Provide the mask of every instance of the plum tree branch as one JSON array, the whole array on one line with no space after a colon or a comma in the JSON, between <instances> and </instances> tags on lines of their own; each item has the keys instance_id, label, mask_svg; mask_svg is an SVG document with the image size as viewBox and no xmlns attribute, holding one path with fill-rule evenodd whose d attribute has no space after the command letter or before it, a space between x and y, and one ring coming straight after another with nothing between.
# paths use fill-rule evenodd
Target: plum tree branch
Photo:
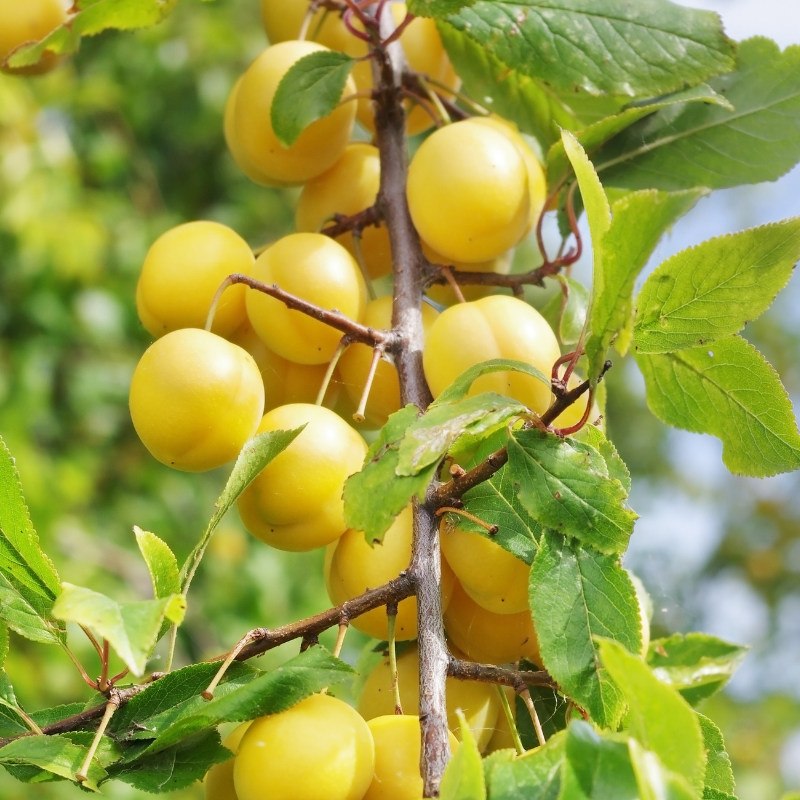
<instances>
[{"instance_id":1,"label":"plum tree branch","mask_svg":"<svg viewBox=\"0 0 800 800\"><path fill-rule=\"evenodd\" d=\"M345 233L355 230L362 230L367 227L374 226L378 226L382 220L377 204L352 215L344 215L340 214L334 215L334 223L325 227L320 232L324 235L335 238Z\"/></svg>"},{"instance_id":2,"label":"plum tree branch","mask_svg":"<svg viewBox=\"0 0 800 800\"><path fill-rule=\"evenodd\" d=\"M290 309L295 310L314 318L340 331L349 337L351 341L365 344L374 347L380 346L386 349L390 349L394 339L392 332L365 326L353 320L336 310L327 310L283 290L276 284L270 285L263 283L243 274L237 273L226 278L228 285L243 284L253 289L270 296L282 302Z\"/></svg>"},{"instance_id":3,"label":"plum tree branch","mask_svg":"<svg viewBox=\"0 0 800 800\"><path fill-rule=\"evenodd\" d=\"M522 687L531 686L542 686L554 689L558 688L547 671L524 671L507 669L493 665L471 662L456 658L451 655L448 664L448 675L459 680L482 682L508 686L516 690Z\"/></svg>"},{"instance_id":4,"label":"plum tree branch","mask_svg":"<svg viewBox=\"0 0 800 800\"><path fill-rule=\"evenodd\" d=\"M392 256L394 282L392 331L395 338L392 349L399 378L402 404L412 403L424 411L433 400L423 372L422 359L423 344L422 305L427 261L422 252L420 240L411 218L406 196L408 163L402 79L406 63L400 42L394 41L387 48L375 43L373 64L375 91L375 126L382 176L376 205L387 225ZM422 742L420 767L423 780L423 797L438 798L440 781L450 756L445 696L448 659L442 618L440 553L437 520L433 503L415 501L413 515L414 532L411 564L408 573L414 582L417 596L419 664L419 701ZM392 14L382 14L380 35L385 42L394 32Z\"/></svg>"}]
</instances>

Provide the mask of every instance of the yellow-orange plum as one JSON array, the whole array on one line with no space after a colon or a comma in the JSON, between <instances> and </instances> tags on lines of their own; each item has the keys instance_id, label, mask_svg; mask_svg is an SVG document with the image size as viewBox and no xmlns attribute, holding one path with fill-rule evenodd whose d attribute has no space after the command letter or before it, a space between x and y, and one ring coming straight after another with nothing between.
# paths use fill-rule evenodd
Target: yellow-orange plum
<instances>
[{"instance_id":1,"label":"yellow-orange plum","mask_svg":"<svg viewBox=\"0 0 800 800\"><path fill-rule=\"evenodd\" d=\"M317 233L296 233L281 238L258 257L253 270L254 278L266 284L276 284L286 291L325 309L336 309L356 322L362 319L366 305L366 288L358 266L344 247L328 237ZM286 359L302 364L322 364L330 361L342 337L341 332L306 314L288 308L280 301L256 291L250 291L246 296L247 315L255 331L270 349Z\"/></svg>"},{"instance_id":2,"label":"yellow-orange plum","mask_svg":"<svg viewBox=\"0 0 800 800\"><path fill-rule=\"evenodd\" d=\"M436 319L427 334L423 358L425 375L435 398L469 367L486 360L501 358L523 361L539 369L548 382L543 382L532 376L514 372L499 372L483 376L473 383L470 395L492 391L518 400L540 415L548 408L552 398L549 380L553 364L560 358L560 350L555 335L542 315L522 300L503 295L493 295L468 303L458 304L447 309Z\"/></svg>"},{"instance_id":3,"label":"yellow-orange plum","mask_svg":"<svg viewBox=\"0 0 800 800\"><path fill-rule=\"evenodd\" d=\"M167 334L148 348L135 369L130 390L130 410L134 426L140 438L152 455L164 464L185 471L206 471L223 465L237 456L245 442L256 432L264 407L264 388L258 368L251 356L241 348L212 333L197 329L182 329Z\"/></svg>"},{"instance_id":4,"label":"yellow-orange plum","mask_svg":"<svg viewBox=\"0 0 800 800\"><path fill-rule=\"evenodd\" d=\"M340 537L346 529L342 493L345 479L361 469L367 447L362 437L336 414L327 408L308 404L289 404L265 413L257 432L294 429L306 425L304 429L286 449L271 461L242 494L238 501L240 515L247 529L259 539L279 549L291 551L305 551L326 545Z\"/></svg>"}]
</instances>

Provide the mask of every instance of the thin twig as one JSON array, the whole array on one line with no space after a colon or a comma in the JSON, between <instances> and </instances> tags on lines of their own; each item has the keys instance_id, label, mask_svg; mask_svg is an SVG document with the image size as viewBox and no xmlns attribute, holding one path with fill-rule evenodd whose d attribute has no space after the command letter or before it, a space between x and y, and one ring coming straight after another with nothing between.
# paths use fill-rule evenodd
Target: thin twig
<instances>
[{"instance_id":1,"label":"thin twig","mask_svg":"<svg viewBox=\"0 0 800 800\"><path fill-rule=\"evenodd\" d=\"M250 288L272 297L282 302L290 309L298 311L322 322L348 335L352 341L366 344L372 346L382 345L388 349L394 340L390 332L365 326L352 320L337 310L327 310L283 290L277 284L269 285L263 283L243 274L237 273L229 276L222 285L244 284Z\"/></svg>"},{"instance_id":2,"label":"thin twig","mask_svg":"<svg viewBox=\"0 0 800 800\"><path fill-rule=\"evenodd\" d=\"M88 628L80 624L81 629L90 641L95 649L99 657L102 659L103 653L102 648L96 638Z\"/></svg>"},{"instance_id":3,"label":"thin twig","mask_svg":"<svg viewBox=\"0 0 800 800\"><path fill-rule=\"evenodd\" d=\"M465 303L466 301L460 286L454 277L451 268L445 265L437 265L440 270L445 277L459 303Z\"/></svg>"},{"instance_id":4,"label":"thin twig","mask_svg":"<svg viewBox=\"0 0 800 800\"><path fill-rule=\"evenodd\" d=\"M108 640L104 638L101 660L101 674L98 683L98 688L101 693L105 693L108 688L108 676L110 653L110 645Z\"/></svg>"},{"instance_id":5,"label":"thin twig","mask_svg":"<svg viewBox=\"0 0 800 800\"><path fill-rule=\"evenodd\" d=\"M334 224L321 228L320 233L331 238L336 238L347 232L355 230L362 230L367 227L372 226L379 226L381 219L376 204L362 211L352 215L333 214Z\"/></svg>"},{"instance_id":6,"label":"thin twig","mask_svg":"<svg viewBox=\"0 0 800 800\"><path fill-rule=\"evenodd\" d=\"M80 662L68 647L64 644L63 649L78 670L84 682L94 690L98 689L96 682L92 680Z\"/></svg>"},{"instance_id":7,"label":"thin twig","mask_svg":"<svg viewBox=\"0 0 800 800\"><path fill-rule=\"evenodd\" d=\"M523 671L512 669L507 669L493 665L467 661L455 658L451 655L448 662L448 675L459 680L466 680L508 686L515 689L520 686L543 686L551 688L558 688L547 671Z\"/></svg>"}]
</instances>

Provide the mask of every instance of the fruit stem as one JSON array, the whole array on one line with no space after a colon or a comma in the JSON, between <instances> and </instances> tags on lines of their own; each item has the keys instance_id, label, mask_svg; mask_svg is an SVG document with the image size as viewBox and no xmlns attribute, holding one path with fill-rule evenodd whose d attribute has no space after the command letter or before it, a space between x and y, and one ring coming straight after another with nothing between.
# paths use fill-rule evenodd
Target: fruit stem
<instances>
[{"instance_id":1,"label":"fruit stem","mask_svg":"<svg viewBox=\"0 0 800 800\"><path fill-rule=\"evenodd\" d=\"M363 423L365 420L365 411L369 396L370 391L373 383L378 363L384 351L379 345L373 349L372 359L358 408L353 415L353 419L358 423Z\"/></svg>"},{"instance_id":2,"label":"fruit stem","mask_svg":"<svg viewBox=\"0 0 800 800\"><path fill-rule=\"evenodd\" d=\"M206 690L200 694L206 700L212 700L217 686L224 676L230 666L246 645L253 641L255 636L259 633L261 629L254 629L246 634L229 653L209 685Z\"/></svg>"},{"instance_id":3,"label":"fruit stem","mask_svg":"<svg viewBox=\"0 0 800 800\"><path fill-rule=\"evenodd\" d=\"M177 639L178 626L173 624L171 627L170 636L170 641L168 655L165 670L167 673L171 672L173 663Z\"/></svg>"},{"instance_id":4,"label":"fruit stem","mask_svg":"<svg viewBox=\"0 0 800 800\"><path fill-rule=\"evenodd\" d=\"M396 653L396 629L397 603L390 603L386 606L388 629L388 642L390 670L392 681L391 685L394 697L395 705L395 715L403 715L403 710L400 695Z\"/></svg>"},{"instance_id":5,"label":"fruit stem","mask_svg":"<svg viewBox=\"0 0 800 800\"><path fill-rule=\"evenodd\" d=\"M525 703L529 711L539 743L542 747L546 744L546 740L544 734L535 706L534 702L531 696L529 689L526 687L518 691L518 693Z\"/></svg>"},{"instance_id":6,"label":"fruit stem","mask_svg":"<svg viewBox=\"0 0 800 800\"><path fill-rule=\"evenodd\" d=\"M317 0L313 0L306 11L301 26L297 35L297 41L304 41L307 37L310 24L320 5ZM325 15L330 12L326 10Z\"/></svg>"},{"instance_id":7,"label":"fruit stem","mask_svg":"<svg viewBox=\"0 0 800 800\"><path fill-rule=\"evenodd\" d=\"M80 769L76 774L75 778L78 783L85 783L88 779L88 774L91 764L103 735L111 719L120 706L120 699L116 690L112 690L105 708L105 711L83 763Z\"/></svg>"},{"instance_id":8,"label":"fruit stem","mask_svg":"<svg viewBox=\"0 0 800 800\"><path fill-rule=\"evenodd\" d=\"M343 617L339 624L337 638L333 652L334 657L339 658L343 647L346 635L349 628L349 621L347 617Z\"/></svg>"},{"instance_id":9,"label":"fruit stem","mask_svg":"<svg viewBox=\"0 0 800 800\"><path fill-rule=\"evenodd\" d=\"M421 74L417 74L417 79L420 85L431 102L434 106L441 117L444 124L448 124L452 122L450 116L444 106L437 92L431 86L428 82L426 77Z\"/></svg>"},{"instance_id":10,"label":"fruit stem","mask_svg":"<svg viewBox=\"0 0 800 800\"><path fill-rule=\"evenodd\" d=\"M98 688L100 692L105 692L109 688L108 681L108 672L110 652L110 646L108 640L104 638L101 659L101 674L98 683Z\"/></svg>"},{"instance_id":11,"label":"fruit stem","mask_svg":"<svg viewBox=\"0 0 800 800\"><path fill-rule=\"evenodd\" d=\"M24 710L17 706L14 706L14 711L26 724L34 734L40 735L44 735L42 729L38 725Z\"/></svg>"},{"instance_id":12,"label":"fruit stem","mask_svg":"<svg viewBox=\"0 0 800 800\"><path fill-rule=\"evenodd\" d=\"M446 278L456 298L459 303L465 303L466 301L460 286L454 277L450 267L443 265L437 265Z\"/></svg>"},{"instance_id":13,"label":"fruit stem","mask_svg":"<svg viewBox=\"0 0 800 800\"><path fill-rule=\"evenodd\" d=\"M220 300L225 290L234 284L233 275L226 277L215 294L210 307L205 326L206 332L211 332L216 311Z\"/></svg>"},{"instance_id":14,"label":"fruit stem","mask_svg":"<svg viewBox=\"0 0 800 800\"><path fill-rule=\"evenodd\" d=\"M315 402L316 406L321 406L338 362L343 352L352 341L348 335L344 335L340 341L328 366Z\"/></svg>"},{"instance_id":15,"label":"fruit stem","mask_svg":"<svg viewBox=\"0 0 800 800\"><path fill-rule=\"evenodd\" d=\"M501 705L506 718L514 745L518 755L523 755L525 750L520 737L508 698L505 691L504 687L496 684L496 689L500 698Z\"/></svg>"},{"instance_id":16,"label":"fruit stem","mask_svg":"<svg viewBox=\"0 0 800 800\"><path fill-rule=\"evenodd\" d=\"M499 527L495 524L490 524L473 515L465 510L450 506L439 507L435 513L437 517L447 513L453 513L463 517L473 522L483 528L492 536L496 535L499 531Z\"/></svg>"},{"instance_id":17,"label":"fruit stem","mask_svg":"<svg viewBox=\"0 0 800 800\"><path fill-rule=\"evenodd\" d=\"M439 89L452 95L480 116L490 116L491 112L483 106L473 100L461 91L456 90L442 82L426 74L425 79L426 81Z\"/></svg>"}]
</instances>

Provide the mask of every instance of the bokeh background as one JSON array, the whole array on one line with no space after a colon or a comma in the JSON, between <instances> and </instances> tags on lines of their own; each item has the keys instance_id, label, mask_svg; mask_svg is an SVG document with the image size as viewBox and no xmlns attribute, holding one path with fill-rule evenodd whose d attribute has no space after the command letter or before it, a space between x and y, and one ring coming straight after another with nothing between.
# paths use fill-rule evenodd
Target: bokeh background
<instances>
[{"instance_id":1,"label":"bokeh background","mask_svg":"<svg viewBox=\"0 0 800 800\"><path fill-rule=\"evenodd\" d=\"M256 0L223 0L210 4L185 0L165 25L133 34L109 33L85 42L81 52L47 77L31 80L0 76L0 433L16 458L34 523L62 578L124 600L150 597L150 582L133 540L133 524L159 534L183 559L203 529L227 474L185 475L156 464L136 438L127 411L127 389L134 365L150 340L135 314L134 287L147 247L163 231L186 220L211 219L230 225L256 247L290 231L297 191L259 188L241 175L224 149L221 114L232 83L264 46ZM642 577L655 602L654 632L702 630L754 648L738 676L705 709L725 732L741 800L775 800L800 785L800 481L795 474L763 481L734 478L723 469L717 440L666 429L646 411L642 381L632 360L619 361L609 376L608 430L634 474L632 504L641 516L625 563ZM283 554L259 544L246 533L233 512L219 530L191 592L189 614L180 634L178 659L183 664L223 652L251 627L277 625L327 607L319 554ZM709 237L800 214L800 169L774 183L719 192L704 200L662 241L651 267L675 252ZM22 705L34 709L91 696L63 654L14 636L7 669ZM778 369L795 404L800 398L800 282L796 275L770 311L744 331ZM732 39L766 34L784 47L800 40L800 4L793 0L681 0L686 4L720 11ZM60 784L26 786L1 773L0 796L5 800L75 798L78 789ZM103 793L116 800L146 796L122 784L112 782ZM293 645L264 656L261 666L278 663L296 650ZM354 661L363 642L353 631L344 655ZM175 800L199 799L203 791L198 786L170 796ZM93 671L93 653L75 637L76 650ZM589 276L587 259L576 274Z\"/></svg>"}]
</instances>

